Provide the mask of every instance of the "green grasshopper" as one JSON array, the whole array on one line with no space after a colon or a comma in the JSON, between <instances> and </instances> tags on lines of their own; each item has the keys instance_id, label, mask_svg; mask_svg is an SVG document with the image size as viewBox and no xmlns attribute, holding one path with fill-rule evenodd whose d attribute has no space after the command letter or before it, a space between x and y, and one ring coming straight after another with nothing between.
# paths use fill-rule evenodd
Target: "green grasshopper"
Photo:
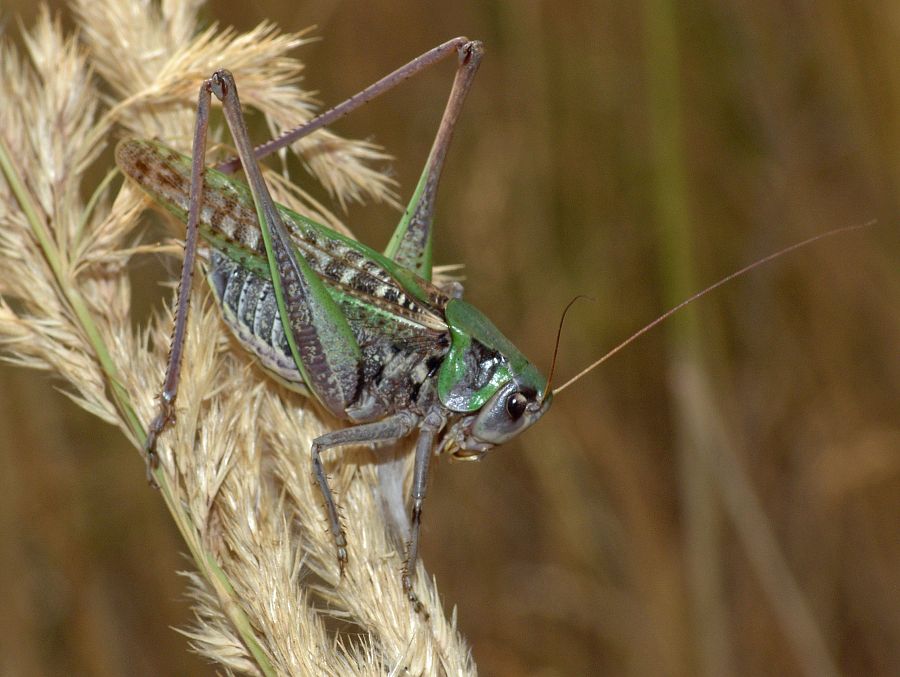
<instances>
[{"instance_id":1,"label":"green grasshopper","mask_svg":"<svg viewBox=\"0 0 900 677\"><path fill-rule=\"evenodd\" d=\"M476 459L530 427L548 410L554 396L692 301L756 267L824 237L863 226L852 226L828 231L761 258L700 291L655 319L562 385L551 390L550 383L482 313L462 299L458 283L441 286L432 283L431 228L437 186L453 130L482 56L482 44L458 37L428 51L329 111L253 150L242 115L234 79L228 71L218 71L201 85L191 158L152 141L126 140L116 148L117 165L159 203L187 223L185 250L170 356L157 415L149 427L145 450L150 468L158 463L155 449L158 437L173 420L198 238L202 237L209 252L207 278L227 324L244 347L279 381L316 399L329 412L349 425L314 439L311 451L313 471L322 494L341 572L348 561L347 543L320 457L325 450L346 445L391 442L417 432L410 523L391 515L407 541L407 559L402 575L403 588L416 609L422 608L411 588L431 455L447 452L461 459ZM257 160L336 120L422 70L455 53L459 60L453 86L425 167L406 210L383 254L273 202ZM239 157L209 170L204 165L211 95L220 99ZM250 187L225 174L243 166Z\"/></svg>"},{"instance_id":2,"label":"green grasshopper","mask_svg":"<svg viewBox=\"0 0 900 677\"><path fill-rule=\"evenodd\" d=\"M191 159L152 141L125 140L116 149L117 165L156 201L187 223L185 253L170 357L158 413L150 426L145 447L149 464L156 465L156 439L173 420L188 309L188 301L199 234L210 252L206 275L227 324L243 346L277 379L315 398L330 413L349 426L316 438L311 449L313 471L321 491L341 571L347 562L347 543L321 460L322 452L337 446L394 441L417 432L408 553L402 577L405 592L419 609L412 585L431 454L451 451L457 458L475 459L530 427L547 411L552 399L547 380L481 312L461 299L458 283L441 287L432 283L431 226L437 185L452 132L482 55L482 45L460 37L434 48L328 112L254 151L243 119L233 76L227 71L218 71L201 85ZM383 254L273 202L256 160L330 123L429 65L455 53L459 60L454 82L433 146L414 194ZM210 170L203 165L212 94L220 100L250 187L219 172L238 168L235 161Z\"/></svg>"}]
</instances>

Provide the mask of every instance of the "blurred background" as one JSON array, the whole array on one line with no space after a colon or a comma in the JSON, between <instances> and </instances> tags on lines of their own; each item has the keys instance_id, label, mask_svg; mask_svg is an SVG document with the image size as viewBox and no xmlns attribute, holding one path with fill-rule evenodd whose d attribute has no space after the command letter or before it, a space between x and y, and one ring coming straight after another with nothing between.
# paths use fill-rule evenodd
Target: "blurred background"
<instances>
[{"instance_id":1,"label":"blurred background","mask_svg":"<svg viewBox=\"0 0 900 677\"><path fill-rule=\"evenodd\" d=\"M267 18L292 31L315 24L321 41L302 47L307 86L333 104L432 46L460 33L485 41L487 53L455 139L441 188L435 248L437 263L466 263L467 295L546 372L561 310L578 293L594 297L572 309L560 344L559 377L565 379L687 295L773 250L829 229L877 220L876 226L808 247L720 289L562 393L540 425L478 464L437 463L424 518L423 554L485 675L898 675L900 665L900 4L883 0L618 2L576 0L460 3L407 0L356 2L220 2L205 5L205 21L247 29ZM172 629L191 622L179 569L191 567L160 498L146 485L143 462L120 436L71 404L42 375L3 367L0 374L0 662L3 674L173 675L214 674ZM397 157L392 167L406 197L417 179L448 92L454 66L446 63L335 126L341 134L374 139ZM362 240L377 247L386 241L398 215L387 207L353 206L346 219ZM35 3L4 0L7 34L34 18ZM148 265L146 298L160 308L159 272Z\"/></svg>"}]
</instances>

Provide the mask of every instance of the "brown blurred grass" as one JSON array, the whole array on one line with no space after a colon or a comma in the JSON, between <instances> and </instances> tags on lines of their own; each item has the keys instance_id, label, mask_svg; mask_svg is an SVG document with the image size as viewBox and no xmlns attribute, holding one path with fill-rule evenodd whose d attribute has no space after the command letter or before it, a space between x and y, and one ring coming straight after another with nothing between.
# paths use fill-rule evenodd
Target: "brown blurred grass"
<instances>
[{"instance_id":1,"label":"brown blurred grass","mask_svg":"<svg viewBox=\"0 0 900 677\"><path fill-rule=\"evenodd\" d=\"M458 33L480 38L489 49L450 156L439 202L437 260L466 263L467 294L539 364L548 364L559 311L578 292L598 297L571 314L562 342L561 374L572 373L683 295L776 248L832 227L878 219L875 229L816 246L751 275L696 305L689 317L647 338L563 395L539 427L479 465L438 464L425 514L424 559L458 616L484 674L821 674L823 669L858 675L900 673L900 426L898 422L900 118L899 8L874 0L789 7L774 2L672 3L648 1L642 7L605 3L352 3L208 5L208 18L245 29L268 17L292 31L317 22L323 42L304 48L308 84L333 103L431 46ZM12 610L0 619L0 672L12 674L197 674L202 668L168 626L185 624L178 540L158 499L144 484L142 463L120 438L57 395L37 375L4 369L2 388L2 594ZM449 68L424 77L339 125L343 134L374 137L397 156L397 177L408 191L418 174L449 85ZM396 215L383 208L352 208L348 221L366 243L385 241ZM155 271L141 270L156 306ZM7 1L6 12L29 14Z\"/></svg>"}]
</instances>

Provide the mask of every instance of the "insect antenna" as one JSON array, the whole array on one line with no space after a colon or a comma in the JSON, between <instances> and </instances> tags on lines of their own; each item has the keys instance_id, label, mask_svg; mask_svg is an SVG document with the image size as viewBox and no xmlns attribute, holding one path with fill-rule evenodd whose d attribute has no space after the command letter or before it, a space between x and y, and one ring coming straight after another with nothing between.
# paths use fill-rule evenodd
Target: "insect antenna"
<instances>
[{"instance_id":1,"label":"insect antenna","mask_svg":"<svg viewBox=\"0 0 900 677\"><path fill-rule=\"evenodd\" d=\"M584 295L577 295L569 301L562 313L559 323L550 367L546 385L544 389L544 396L540 401L542 402L547 393L552 392L551 387L556 368L562 329L568 312L575 302L582 299L588 300L596 302L595 298Z\"/></svg>"},{"instance_id":2,"label":"insect antenna","mask_svg":"<svg viewBox=\"0 0 900 677\"><path fill-rule=\"evenodd\" d=\"M864 223L841 227L819 234L783 248L753 262L730 274L684 300L661 315L627 338L553 391L554 396L561 392L607 360L648 331L655 327L689 304L725 284L755 269L784 255L828 237L864 228L872 225L876 222L872 220ZM554 352L554 366L556 354Z\"/></svg>"}]
</instances>

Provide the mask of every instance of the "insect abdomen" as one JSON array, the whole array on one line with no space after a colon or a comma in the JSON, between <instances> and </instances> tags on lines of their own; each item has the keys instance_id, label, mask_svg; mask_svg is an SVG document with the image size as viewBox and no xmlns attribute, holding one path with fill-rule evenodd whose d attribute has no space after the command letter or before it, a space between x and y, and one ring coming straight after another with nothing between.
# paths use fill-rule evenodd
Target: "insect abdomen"
<instances>
[{"instance_id":1,"label":"insect abdomen","mask_svg":"<svg viewBox=\"0 0 900 677\"><path fill-rule=\"evenodd\" d=\"M279 315L274 289L271 281L261 278L220 252L212 250L206 277L221 307L223 318L241 344L258 359L263 367L288 387L307 393L307 389L292 356Z\"/></svg>"}]
</instances>

